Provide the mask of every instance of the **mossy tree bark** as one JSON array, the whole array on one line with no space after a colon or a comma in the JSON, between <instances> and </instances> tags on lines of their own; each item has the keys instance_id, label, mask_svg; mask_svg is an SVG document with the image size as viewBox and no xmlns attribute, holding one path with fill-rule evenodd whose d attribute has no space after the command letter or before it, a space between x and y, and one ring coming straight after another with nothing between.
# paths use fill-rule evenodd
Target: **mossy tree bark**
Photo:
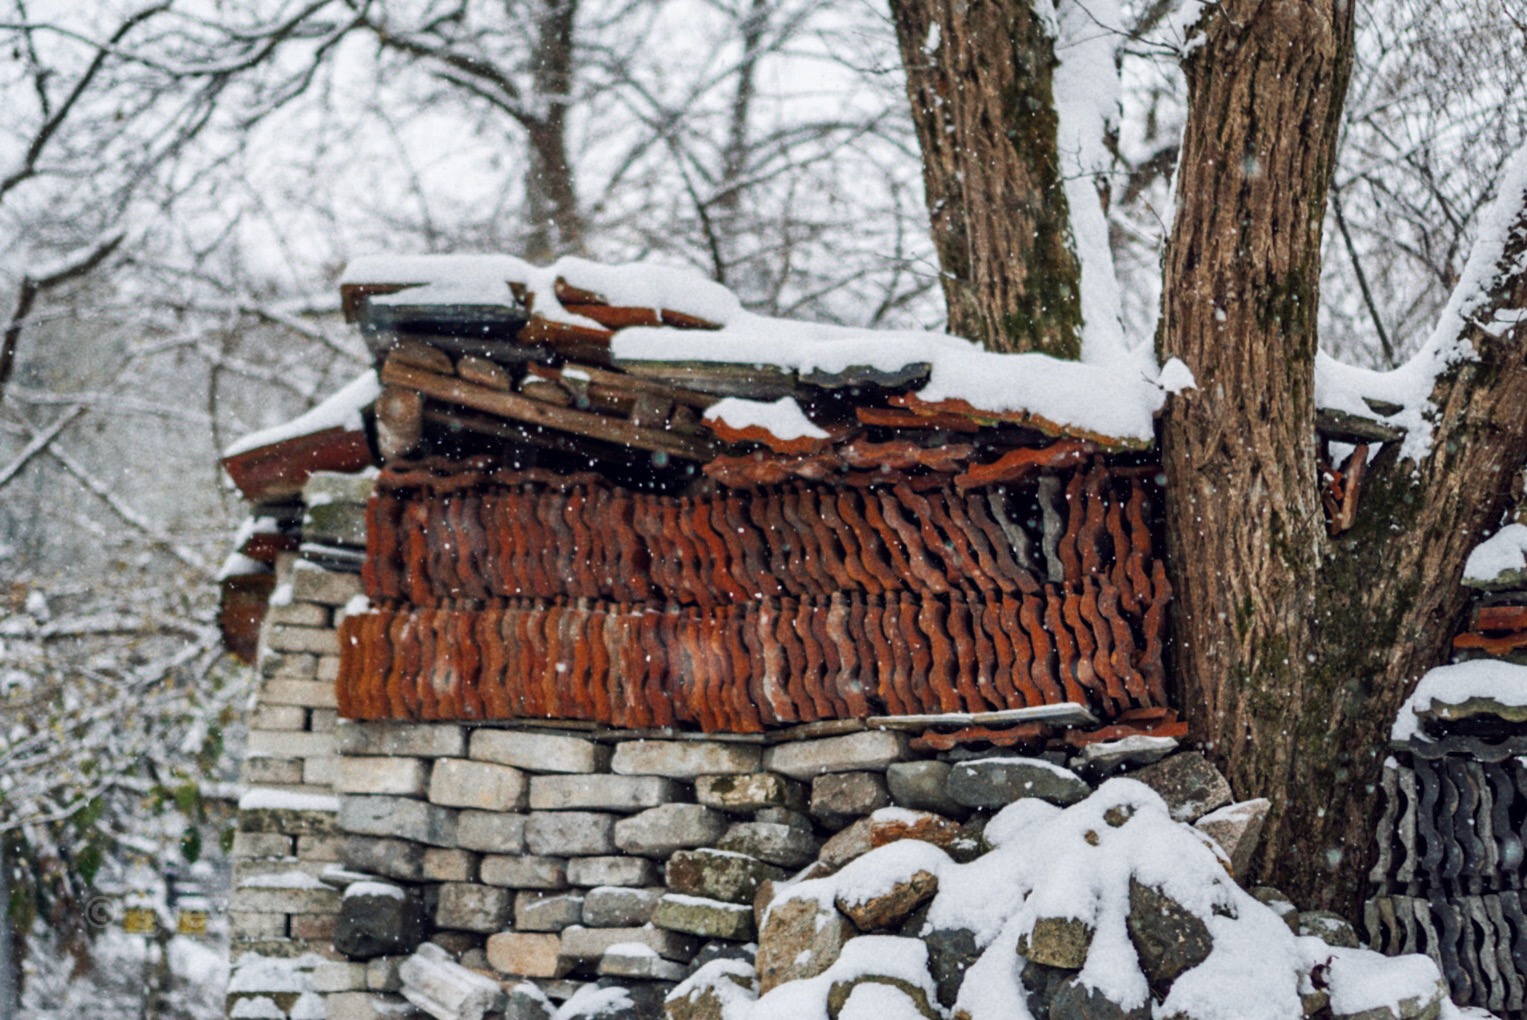
<instances>
[{"instance_id":1,"label":"mossy tree bark","mask_svg":"<svg viewBox=\"0 0 1527 1020\"><path fill-rule=\"evenodd\" d=\"M892 0L891 7L907 77L907 87L923 157L925 192L947 305L950 331L1003 352L1037 351L1073 360L1080 355L1080 270L1072 239L1057 150L1057 121L1051 83L1056 63L1054 43L1030 0Z\"/></svg>"},{"instance_id":2,"label":"mossy tree bark","mask_svg":"<svg viewBox=\"0 0 1527 1020\"><path fill-rule=\"evenodd\" d=\"M1199 46L1188 56L1189 111L1176 190L1179 198L1164 268L1161 355L1181 357L1196 374L1197 388L1172 398L1162 425L1168 555L1175 588L1175 670L1193 734L1224 767L1238 796L1268 796L1275 804L1259 862L1260 878L1283 887L1303 907L1331 907L1352 916L1360 902L1372 847L1375 789L1393 715L1421 673L1444 660L1464 602L1459 583L1468 551L1500 519L1527 451L1527 331L1520 324L1496 337L1474 328L1465 333L1481 356L1452 369L1437 383L1433 446L1420 464L1399 462L1397 447L1386 448L1368 472L1356 527L1335 539L1327 537L1317 491L1314 384L1321 231L1337 126L1351 58L1351 5L1339 0L1227 0L1205 13ZM1519 265L1492 281L1493 300L1508 308L1527 304L1527 281ZM1527 243L1526 217L1513 242L1518 262Z\"/></svg>"}]
</instances>

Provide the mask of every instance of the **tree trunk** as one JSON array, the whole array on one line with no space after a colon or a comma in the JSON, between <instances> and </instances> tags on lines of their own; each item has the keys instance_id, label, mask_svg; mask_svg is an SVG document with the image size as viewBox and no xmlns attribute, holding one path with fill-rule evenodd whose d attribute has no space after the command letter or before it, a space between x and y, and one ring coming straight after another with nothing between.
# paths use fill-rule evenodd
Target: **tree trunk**
<instances>
[{"instance_id":1,"label":"tree trunk","mask_svg":"<svg viewBox=\"0 0 1527 1020\"><path fill-rule=\"evenodd\" d=\"M907 87L923 157L925 191L948 309L949 330L1002 352L1038 351L1073 360L1080 355L1080 268L1073 246L1057 151L1057 120L1051 84L1056 63L1054 42L1029 0L892 0L891 7L907 77Z\"/></svg>"},{"instance_id":2,"label":"tree trunk","mask_svg":"<svg viewBox=\"0 0 1527 1020\"><path fill-rule=\"evenodd\" d=\"M1311 753L1299 740L1316 692L1308 688L1316 645L1316 592L1324 525L1317 485L1314 384L1321 231L1335 141L1351 56L1351 6L1334 0L1230 0L1205 13L1200 44L1186 61L1190 100L1176 187L1178 205L1164 265L1161 355L1181 358L1194 371L1198 387L1172 399L1162 433L1168 555L1174 590L1175 653L1180 702L1195 736L1223 766L1238 796L1271 796L1275 806L1263 845L1284 852L1287 843L1295 759ZM1301 835L1323 840L1328 826ZM1303 791L1325 803L1327 790Z\"/></svg>"},{"instance_id":3,"label":"tree trunk","mask_svg":"<svg viewBox=\"0 0 1527 1020\"><path fill-rule=\"evenodd\" d=\"M1171 398L1162 429L1168 557L1175 589L1174 632L1179 698L1196 738L1223 767L1239 797L1268 796L1274 803L1258 864L1261 880L1281 886L1302 908L1327 907L1355 916L1373 851L1374 795L1393 717L1421 672L1447 660L1449 640L1465 605L1459 582L1468 552L1500 520L1527 449L1527 357L1520 324L1495 338L1474 326L1464 332L1481 358L1454 366L1437 382L1432 452L1405 463L1393 443L1370 465L1355 528L1328 539L1318 498L1313 394L1321 231L1336 131L1351 55L1351 6L1334 0L1231 0L1205 14L1201 43L1187 61L1190 105L1176 190L1180 200L1165 262L1161 355L1181 357L1195 373L1198 388ZM1527 304L1527 275L1519 268L1492 277L1492 299L1502 309ZM1508 267L1527 247L1525 219L1499 262Z\"/></svg>"},{"instance_id":4,"label":"tree trunk","mask_svg":"<svg viewBox=\"0 0 1527 1020\"><path fill-rule=\"evenodd\" d=\"M579 205L572 165L566 145L566 115L574 83L574 33L578 0L542 0L537 19L537 35L533 56L534 96L539 108L536 118L525 120L529 157L526 173L526 214L529 230L524 253L531 261L546 262L564 254L585 253L585 226Z\"/></svg>"}]
</instances>

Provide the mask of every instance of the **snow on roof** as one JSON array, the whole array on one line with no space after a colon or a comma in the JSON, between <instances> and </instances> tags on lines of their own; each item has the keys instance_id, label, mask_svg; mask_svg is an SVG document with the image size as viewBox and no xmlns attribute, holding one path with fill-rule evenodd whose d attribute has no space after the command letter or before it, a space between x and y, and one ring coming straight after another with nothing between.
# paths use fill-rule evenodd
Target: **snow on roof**
<instances>
[{"instance_id":1,"label":"snow on roof","mask_svg":"<svg viewBox=\"0 0 1527 1020\"><path fill-rule=\"evenodd\" d=\"M539 268L511 256L433 255L359 258L347 265L341 284L418 284L398 293L370 300L414 304L506 301L510 283L525 285L534 295L534 314L556 321L602 329L599 324L567 310L557 298L556 280L600 296L614 306L665 309L716 324L715 330L634 326L619 330L610 344L615 361L688 361L773 367L791 371L840 373L857 366L890 373L924 362L932 367L929 382L917 395L925 401L962 400L983 411L1033 414L1063 427L1147 444L1153 440L1153 418L1167 394L1191 385L1191 373L1177 361L1166 366L1171 386L1164 388L1147 344L1128 352L1117 338L1088 345L1086 363L1059 360L1042 354L999 354L949 334L910 330L874 330L767 317L745 311L733 292L689 269L639 263L604 265L571 256ZM1099 298L1100 309L1117 305Z\"/></svg>"},{"instance_id":2,"label":"snow on roof","mask_svg":"<svg viewBox=\"0 0 1527 1020\"><path fill-rule=\"evenodd\" d=\"M1433 712L1437 706L1459 706L1474 698L1489 699L1506 706L1527 707L1527 667L1493 659L1481 659L1434 668L1423 676L1411 696L1401 707L1391 730L1391 740L1404 741L1421 737L1419 726L1420 716Z\"/></svg>"},{"instance_id":3,"label":"snow on roof","mask_svg":"<svg viewBox=\"0 0 1527 1020\"><path fill-rule=\"evenodd\" d=\"M368 369L332 395L305 413L287 422L249 434L234 442L223 451L223 458L231 457L274 444L336 427L358 432L363 426L360 411L374 402L382 390L376 372Z\"/></svg>"},{"instance_id":4,"label":"snow on roof","mask_svg":"<svg viewBox=\"0 0 1527 1020\"><path fill-rule=\"evenodd\" d=\"M804 413L793 397L786 396L772 402L767 402L738 398L724 398L705 411L704 418L723 422L735 429L760 428L779 439L786 440L805 438L825 439L830 435L811 421Z\"/></svg>"},{"instance_id":5,"label":"snow on roof","mask_svg":"<svg viewBox=\"0 0 1527 1020\"><path fill-rule=\"evenodd\" d=\"M1527 525L1513 523L1502 528L1497 533L1474 549L1466 562L1464 573L1464 581L1489 582L1506 575L1527 570Z\"/></svg>"}]
</instances>

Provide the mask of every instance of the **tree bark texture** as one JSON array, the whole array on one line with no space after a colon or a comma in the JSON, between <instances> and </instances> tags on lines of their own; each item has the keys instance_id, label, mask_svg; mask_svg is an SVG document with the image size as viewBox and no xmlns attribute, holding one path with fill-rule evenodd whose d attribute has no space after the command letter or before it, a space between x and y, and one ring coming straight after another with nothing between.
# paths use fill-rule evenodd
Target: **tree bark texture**
<instances>
[{"instance_id":1,"label":"tree bark texture","mask_svg":"<svg viewBox=\"0 0 1527 1020\"><path fill-rule=\"evenodd\" d=\"M1496 337L1477 327L1465 333L1481 357L1452 367L1436 384L1433 446L1420 463L1399 461L1399 446L1387 446L1367 471L1355 528L1329 539L1318 500L1313 394L1321 230L1335 137L1351 54L1351 6L1339 0L1231 0L1205 14L1201 44L1186 61L1191 99L1177 186L1178 209L1165 260L1160 354L1181 357L1196 374L1197 388L1171 398L1162 431L1168 552L1175 590L1175 664L1180 700L1195 736L1225 769L1238 797L1268 796L1275 803L1258 864L1260 879L1282 887L1303 908L1326 907L1355 917L1373 850L1375 791L1394 715L1422 672L1445 661L1466 600L1459 584L1467 554L1500 521L1527 450L1527 344L1520 324ZM1527 304L1527 283L1519 266L1492 281L1500 308ZM1521 260L1527 241L1524 219L1501 265Z\"/></svg>"},{"instance_id":2,"label":"tree bark texture","mask_svg":"<svg viewBox=\"0 0 1527 1020\"><path fill-rule=\"evenodd\" d=\"M1056 63L1054 43L1029 0L892 0L891 7L907 77L907 87L923 157L925 191L947 304L950 331L1003 352L1037 351L1073 360L1080 355L1080 270L1072 239L1057 150L1057 121L1051 84Z\"/></svg>"},{"instance_id":3,"label":"tree bark texture","mask_svg":"<svg viewBox=\"0 0 1527 1020\"><path fill-rule=\"evenodd\" d=\"M538 0L536 40L533 55L534 95L538 108L534 117L525 119L529 156L526 172L526 214L529 231L525 244L525 256L533 261L546 262L564 254L585 253L585 226L579 205L572 164L567 150L566 115L575 82L574 39L578 0Z\"/></svg>"}]
</instances>

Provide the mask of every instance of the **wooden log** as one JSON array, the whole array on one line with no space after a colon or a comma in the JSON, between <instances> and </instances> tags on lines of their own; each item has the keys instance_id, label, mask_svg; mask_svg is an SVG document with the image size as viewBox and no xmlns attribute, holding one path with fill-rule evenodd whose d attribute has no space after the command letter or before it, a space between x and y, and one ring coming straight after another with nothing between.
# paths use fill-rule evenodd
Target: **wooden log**
<instances>
[{"instance_id":1,"label":"wooden log","mask_svg":"<svg viewBox=\"0 0 1527 1020\"><path fill-rule=\"evenodd\" d=\"M510 392L513 388L513 381L508 371L499 364L488 359L472 355L460 357L456 364L456 374L466 382L502 392Z\"/></svg>"},{"instance_id":2,"label":"wooden log","mask_svg":"<svg viewBox=\"0 0 1527 1020\"><path fill-rule=\"evenodd\" d=\"M395 336L390 342L386 356L386 360L394 360L399 364L406 365L428 371L446 375L452 374L455 370L452 360L446 353L420 339Z\"/></svg>"},{"instance_id":3,"label":"wooden log","mask_svg":"<svg viewBox=\"0 0 1527 1020\"><path fill-rule=\"evenodd\" d=\"M1323 408L1317 410L1316 423L1316 433L1326 440L1353 444L1397 442L1405 437L1405 429L1335 409Z\"/></svg>"},{"instance_id":4,"label":"wooden log","mask_svg":"<svg viewBox=\"0 0 1527 1020\"><path fill-rule=\"evenodd\" d=\"M617 359L616 366L625 374L711 395L716 398L732 396L761 400L772 400L797 393L797 381L795 375L772 366L710 362L665 362L642 360Z\"/></svg>"},{"instance_id":5,"label":"wooden log","mask_svg":"<svg viewBox=\"0 0 1527 1020\"><path fill-rule=\"evenodd\" d=\"M609 360L609 347L613 332L605 329L587 327L534 316L520 329L515 341L523 346L542 347L568 358L591 361L597 364L607 364Z\"/></svg>"},{"instance_id":6,"label":"wooden log","mask_svg":"<svg viewBox=\"0 0 1527 1020\"><path fill-rule=\"evenodd\" d=\"M1368 443L1359 443L1342 466L1343 483L1341 498L1337 509L1330 519L1329 530L1332 535L1341 534L1354 526L1359 506L1360 494L1369 451Z\"/></svg>"},{"instance_id":7,"label":"wooden log","mask_svg":"<svg viewBox=\"0 0 1527 1020\"><path fill-rule=\"evenodd\" d=\"M635 426L627 422L592 413L540 403L515 394L502 393L456 379L389 362L382 369L383 383L414 389L432 398L518 421L564 431L614 444L667 454L690 460L708 460L714 451L709 444L697 439Z\"/></svg>"}]
</instances>

